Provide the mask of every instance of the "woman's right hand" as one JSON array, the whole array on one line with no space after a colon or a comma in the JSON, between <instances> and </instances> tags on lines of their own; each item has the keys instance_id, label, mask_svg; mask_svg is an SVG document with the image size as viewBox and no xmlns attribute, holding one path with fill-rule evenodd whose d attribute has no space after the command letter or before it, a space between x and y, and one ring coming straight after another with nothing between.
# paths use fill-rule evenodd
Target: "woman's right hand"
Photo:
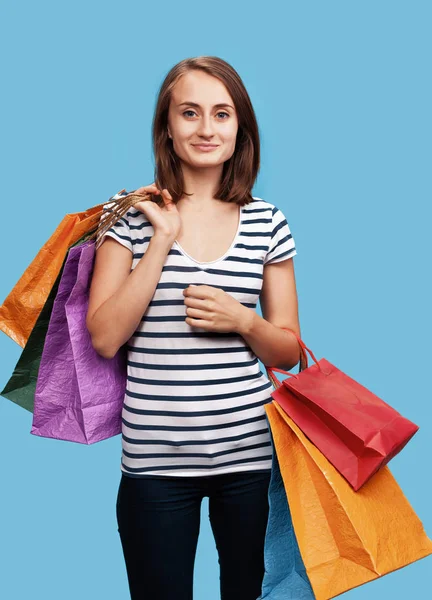
<instances>
[{"instance_id":1,"label":"woman's right hand","mask_svg":"<svg viewBox=\"0 0 432 600\"><path fill-rule=\"evenodd\" d=\"M153 184L139 188L132 193L137 194L141 194L148 193L156 195L160 193L165 204L162 208L155 202L150 200L139 201L133 204L133 207L143 213L151 223L154 229L154 236L162 237L174 241L177 237L181 228L181 219L180 214L170 194L167 189L159 190L155 184Z\"/></svg>"}]
</instances>

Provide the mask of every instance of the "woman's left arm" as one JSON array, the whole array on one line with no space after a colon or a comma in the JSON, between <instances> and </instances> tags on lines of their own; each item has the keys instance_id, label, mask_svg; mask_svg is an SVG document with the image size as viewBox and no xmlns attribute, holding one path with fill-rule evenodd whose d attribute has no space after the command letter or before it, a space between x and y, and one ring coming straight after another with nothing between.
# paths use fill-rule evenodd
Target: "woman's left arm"
<instances>
[{"instance_id":1,"label":"woman's left arm","mask_svg":"<svg viewBox=\"0 0 432 600\"><path fill-rule=\"evenodd\" d=\"M237 331L245 340L262 363L267 366L279 368L288 371L300 362L300 349L299 344L295 336L281 328L292 329L301 338L298 310L298 301L295 278L293 258L264 266L263 283L260 299L261 308L263 317L259 316L255 310L249 309L243 312Z\"/></svg>"}]
</instances>

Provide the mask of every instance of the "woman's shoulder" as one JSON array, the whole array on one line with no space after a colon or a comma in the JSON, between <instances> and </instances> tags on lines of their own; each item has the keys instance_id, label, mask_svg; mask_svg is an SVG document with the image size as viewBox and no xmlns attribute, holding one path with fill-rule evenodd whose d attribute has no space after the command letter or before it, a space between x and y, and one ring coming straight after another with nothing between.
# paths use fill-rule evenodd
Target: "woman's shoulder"
<instances>
[{"instance_id":1,"label":"woman's shoulder","mask_svg":"<svg viewBox=\"0 0 432 600\"><path fill-rule=\"evenodd\" d=\"M132 205L127 210L123 212L123 218L133 227L140 224L144 222L150 223L146 216ZM111 203L118 204L122 198L136 191L134 190L126 191L126 189L122 189L109 199L110 206L114 205Z\"/></svg>"},{"instance_id":2,"label":"woman's shoulder","mask_svg":"<svg viewBox=\"0 0 432 600\"><path fill-rule=\"evenodd\" d=\"M273 203L261 197L253 196L253 202L251 202L249 206L253 206L255 208L266 209L271 210L272 214L273 213L279 210L277 206Z\"/></svg>"}]
</instances>

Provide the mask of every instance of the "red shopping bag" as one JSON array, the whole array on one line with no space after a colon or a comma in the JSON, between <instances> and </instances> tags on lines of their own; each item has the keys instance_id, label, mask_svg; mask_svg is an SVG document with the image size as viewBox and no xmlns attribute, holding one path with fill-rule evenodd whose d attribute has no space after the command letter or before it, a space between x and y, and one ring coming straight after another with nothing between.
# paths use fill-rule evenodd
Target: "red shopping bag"
<instances>
[{"instance_id":1,"label":"red shopping bag","mask_svg":"<svg viewBox=\"0 0 432 600\"><path fill-rule=\"evenodd\" d=\"M399 453L420 427L404 417L387 403L343 372L323 357L319 362L294 331L288 330L295 335L302 349L302 355L307 357L306 350L316 363L302 370L297 375L274 367L266 367L267 373L276 389L271 395L274 399L309 439L326 457L356 491L383 466ZM289 376L281 384L274 374L274 370Z\"/></svg>"}]
</instances>

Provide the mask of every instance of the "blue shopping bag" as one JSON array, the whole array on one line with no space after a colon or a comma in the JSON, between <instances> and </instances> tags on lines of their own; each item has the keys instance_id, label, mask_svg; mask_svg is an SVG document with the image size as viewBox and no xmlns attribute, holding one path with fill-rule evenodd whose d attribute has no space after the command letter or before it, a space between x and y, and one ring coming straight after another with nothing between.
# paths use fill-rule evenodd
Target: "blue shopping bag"
<instances>
[{"instance_id":1,"label":"blue shopping bag","mask_svg":"<svg viewBox=\"0 0 432 600\"><path fill-rule=\"evenodd\" d=\"M269 514L265 540L264 554L265 570L262 586L261 594L257 600L314 600L315 597L300 553L291 518L289 506L280 470L272 433L271 440L273 453L272 464L272 469L268 495L269 501Z\"/></svg>"}]
</instances>

